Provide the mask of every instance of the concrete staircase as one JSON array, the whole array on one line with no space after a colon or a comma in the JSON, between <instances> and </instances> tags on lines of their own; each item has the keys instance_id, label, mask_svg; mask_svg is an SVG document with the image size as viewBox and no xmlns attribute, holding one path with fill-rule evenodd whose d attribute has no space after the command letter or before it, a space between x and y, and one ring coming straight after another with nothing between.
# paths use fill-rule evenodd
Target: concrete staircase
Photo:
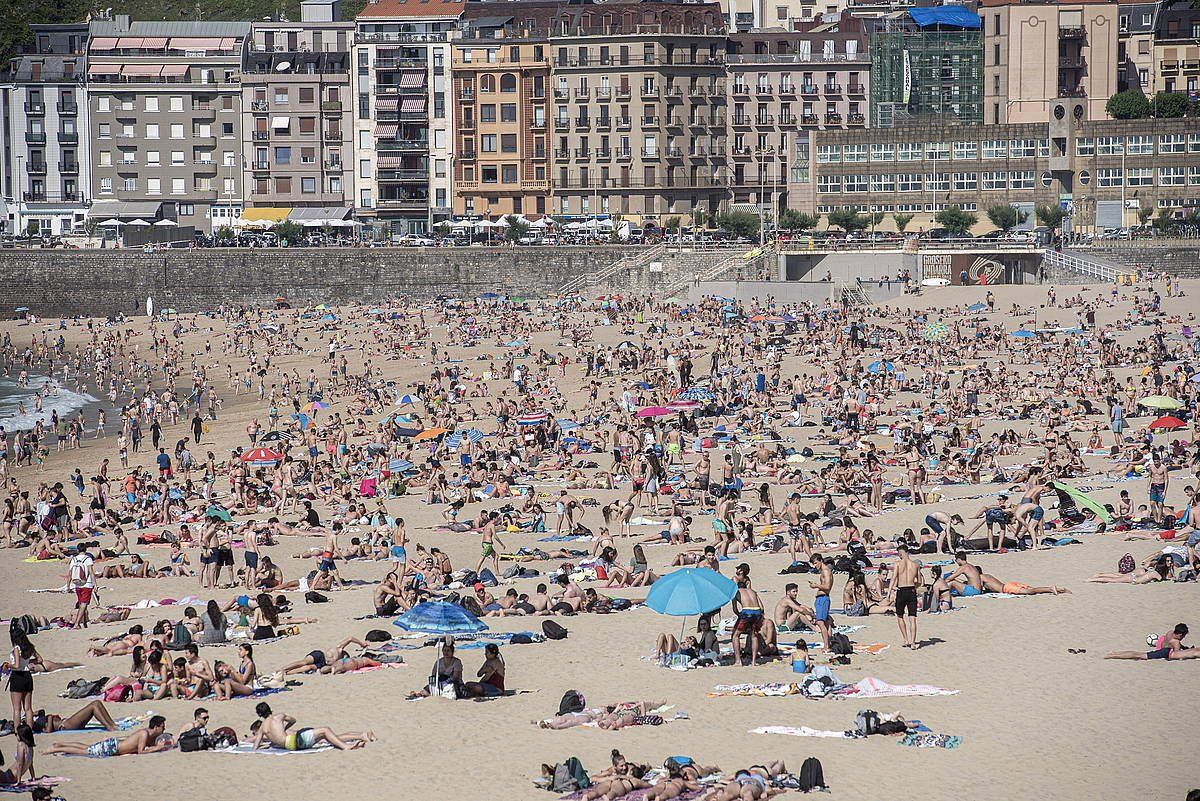
<instances>
[{"instance_id":1,"label":"concrete staircase","mask_svg":"<svg viewBox=\"0 0 1200 801\"><path fill-rule=\"evenodd\" d=\"M1070 250L1058 251L1048 249L1043 256L1043 267L1046 279L1059 283L1081 284L1086 283L1116 283L1128 281L1134 271L1117 263L1113 263L1097 253Z\"/></svg>"},{"instance_id":2,"label":"concrete staircase","mask_svg":"<svg viewBox=\"0 0 1200 801\"><path fill-rule=\"evenodd\" d=\"M599 271L577 277L560 288L559 293L566 295L594 295L615 293L632 294L652 294L658 297L670 297L684 290L699 275L703 281L735 272L741 277L757 277L758 271L774 253L763 252L748 260L745 248L685 248L681 250L660 244L626 255Z\"/></svg>"},{"instance_id":3,"label":"concrete staircase","mask_svg":"<svg viewBox=\"0 0 1200 801\"><path fill-rule=\"evenodd\" d=\"M838 289L839 295L844 305L849 308L871 305L873 301L864 289L858 284L849 284L844 282L839 285Z\"/></svg>"},{"instance_id":4,"label":"concrete staircase","mask_svg":"<svg viewBox=\"0 0 1200 801\"><path fill-rule=\"evenodd\" d=\"M1136 273L1139 268L1144 271L1165 272L1183 278L1200 278L1200 240L1135 240L1131 242L1105 243L1072 251L1073 253L1118 267L1129 273Z\"/></svg>"},{"instance_id":5,"label":"concrete staircase","mask_svg":"<svg viewBox=\"0 0 1200 801\"><path fill-rule=\"evenodd\" d=\"M775 279L778 253L773 242L758 250L728 252L705 269L696 271L689 275L683 275L674 282L666 284L662 293L665 297L671 297L685 292L698 273L700 282L728 280L770 280Z\"/></svg>"}]
</instances>

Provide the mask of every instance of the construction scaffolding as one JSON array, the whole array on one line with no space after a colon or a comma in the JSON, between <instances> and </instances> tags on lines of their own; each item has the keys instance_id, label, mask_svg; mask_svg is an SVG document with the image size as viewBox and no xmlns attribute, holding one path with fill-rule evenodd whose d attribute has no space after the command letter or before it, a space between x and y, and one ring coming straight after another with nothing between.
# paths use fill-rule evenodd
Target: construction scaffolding
<instances>
[{"instance_id":1,"label":"construction scaffolding","mask_svg":"<svg viewBox=\"0 0 1200 801\"><path fill-rule=\"evenodd\" d=\"M983 39L981 30L942 25L918 27L906 11L896 16L878 20L870 35L871 71L870 94L870 118L875 126L885 126L890 118L898 123L911 117L933 116L969 124L982 124L984 102Z\"/></svg>"}]
</instances>

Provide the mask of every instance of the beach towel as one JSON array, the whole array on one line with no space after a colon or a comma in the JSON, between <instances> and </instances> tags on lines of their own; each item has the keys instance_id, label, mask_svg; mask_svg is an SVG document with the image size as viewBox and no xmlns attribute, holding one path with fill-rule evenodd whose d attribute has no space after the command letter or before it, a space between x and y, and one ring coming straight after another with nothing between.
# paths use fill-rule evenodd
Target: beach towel
<instances>
[{"instance_id":1,"label":"beach towel","mask_svg":"<svg viewBox=\"0 0 1200 801\"><path fill-rule=\"evenodd\" d=\"M893 685L875 677L868 677L861 680L856 684L835 692L835 697L860 699L869 698L928 696L937 696L958 694L959 690L949 690L929 685L913 684Z\"/></svg>"},{"instance_id":2,"label":"beach towel","mask_svg":"<svg viewBox=\"0 0 1200 801\"><path fill-rule=\"evenodd\" d=\"M334 746L327 744L322 744L315 747L298 751L291 751L273 746L265 748L254 749L250 743L240 743L236 745L221 749L212 749L210 753L265 755L279 756L304 755L334 750Z\"/></svg>"},{"instance_id":3,"label":"beach towel","mask_svg":"<svg viewBox=\"0 0 1200 801\"><path fill-rule=\"evenodd\" d=\"M9 793L31 793L34 789L41 788L53 788L59 784L72 781L69 777L55 776L43 776L33 780L26 781L15 784L0 785L0 792Z\"/></svg>"},{"instance_id":4,"label":"beach towel","mask_svg":"<svg viewBox=\"0 0 1200 801\"><path fill-rule=\"evenodd\" d=\"M781 697L800 694L800 685L792 683L780 683L776 682L755 684L751 683L731 685L718 685L710 692L706 694L708 698L731 696Z\"/></svg>"},{"instance_id":5,"label":"beach towel","mask_svg":"<svg viewBox=\"0 0 1200 801\"><path fill-rule=\"evenodd\" d=\"M899 745L923 748L933 748L954 749L959 747L962 742L962 737L953 735L917 732L908 734L899 740Z\"/></svg>"},{"instance_id":6,"label":"beach towel","mask_svg":"<svg viewBox=\"0 0 1200 801\"><path fill-rule=\"evenodd\" d=\"M834 731L813 729L806 726L795 727L783 726L769 726L753 729L748 733L761 734L774 734L807 737L853 739L844 731Z\"/></svg>"}]
</instances>

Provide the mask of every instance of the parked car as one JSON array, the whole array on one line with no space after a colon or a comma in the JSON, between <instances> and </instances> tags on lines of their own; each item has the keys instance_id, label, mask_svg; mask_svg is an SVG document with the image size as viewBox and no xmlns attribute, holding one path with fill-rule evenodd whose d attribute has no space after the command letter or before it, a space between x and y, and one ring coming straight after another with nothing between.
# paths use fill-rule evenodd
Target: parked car
<instances>
[{"instance_id":1,"label":"parked car","mask_svg":"<svg viewBox=\"0 0 1200 801\"><path fill-rule=\"evenodd\" d=\"M407 247L431 247L436 245L435 240L427 236L419 234L406 234L399 239L399 245Z\"/></svg>"}]
</instances>

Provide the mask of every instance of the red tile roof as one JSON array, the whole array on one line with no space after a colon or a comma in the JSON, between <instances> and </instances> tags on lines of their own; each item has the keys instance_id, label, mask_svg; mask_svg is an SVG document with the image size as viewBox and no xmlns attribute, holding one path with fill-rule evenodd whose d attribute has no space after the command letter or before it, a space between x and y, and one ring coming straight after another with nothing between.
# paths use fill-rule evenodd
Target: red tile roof
<instances>
[{"instance_id":1,"label":"red tile roof","mask_svg":"<svg viewBox=\"0 0 1200 801\"><path fill-rule=\"evenodd\" d=\"M358 18L415 18L430 17L434 18L457 17L463 13L466 5L465 0L377 0L370 0L358 15Z\"/></svg>"}]
</instances>

